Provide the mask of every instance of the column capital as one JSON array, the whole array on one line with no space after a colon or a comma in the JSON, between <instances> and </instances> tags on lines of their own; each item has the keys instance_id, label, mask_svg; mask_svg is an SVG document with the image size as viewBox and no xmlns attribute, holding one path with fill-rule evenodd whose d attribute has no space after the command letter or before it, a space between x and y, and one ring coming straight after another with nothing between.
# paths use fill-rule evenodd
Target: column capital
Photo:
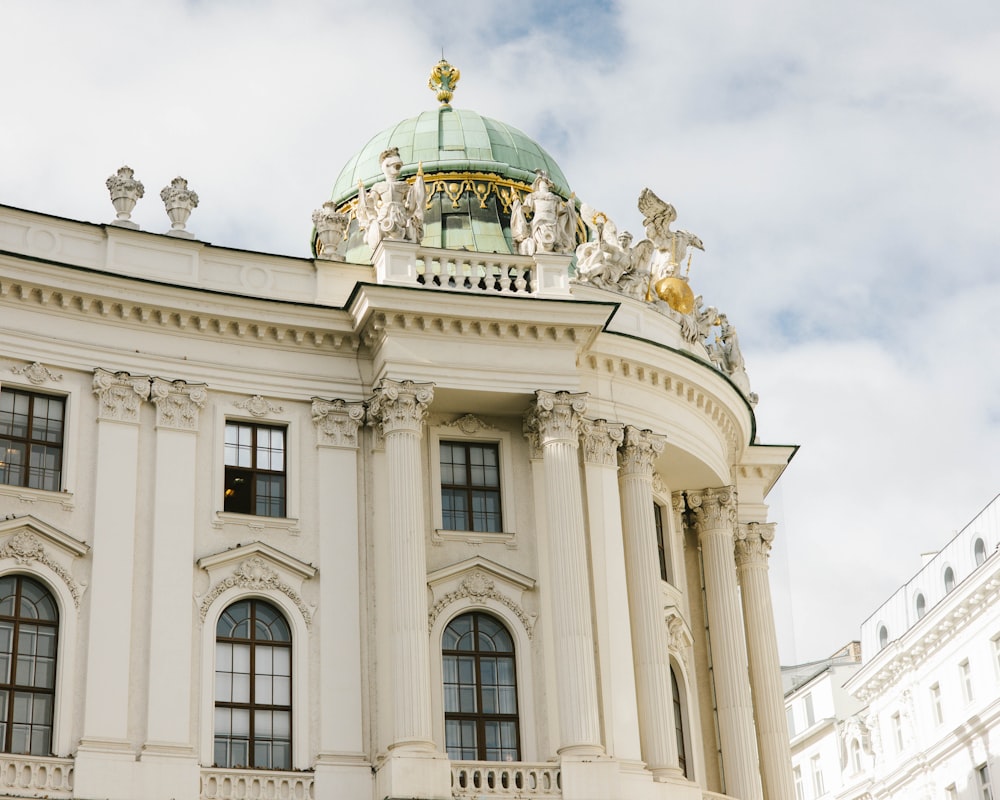
<instances>
[{"instance_id":1,"label":"column capital","mask_svg":"<svg viewBox=\"0 0 1000 800\"><path fill-rule=\"evenodd\" d=\"M358 431L365 418L365 404L361 402L350 402L342 399L324 400L314 396L312 400L312 418L316 431L318 446L352 449L358 447Z\"/></svg>"},{"instance_id":2,"label":"column capital","mask_svg":"<svg viewBox=\"0 0 1000 800\"><path fill-rule=\"evenodd\" d=\"M583 414L586 410L588 393L573 393L566 391L553 392L537 389L535 402L527 413L525 421L525 432L530 441L534 436L539 447L556 442L566 442L578 448L578 439Z\"/></svg>"},{"instance_id":3,"label":"column capital","mask_svg":"<svg viewBox=\"0 0 1000 800\"><path fill-rule=\"evenodd\" d=\"M707 531L725 528L731 531L735 528L737 515L737 495L734 487L729 486L686 492L687 505L693 516L695 527L699 535Z\"/></svg>"},{"instance_id":4,"label":"column capital","mask_svg":"<svg viewBox=\"0 0 1000 800\"><path fill-rule=\"evenodd\" d=\"M766 564L771 548L775 533L775 523L765 523L752 522L738 524L736 531L735 554L737 567L755 564Z\"/></svg>"},{"instance_id":5,"label":"column capital","mask_svg":"<svg viewBox=\"0 0 1000 800\"><path fill-rule=\"evenodd\" d=\"M684 493L683 491L676 491L671 494L671 503L672 511L676 514L683 514L687 509Z\"/></svg>"},{"instance_id":6,"label":"column capital","mask_svg":"<svg viewBox=\"0 0 1000 800\"><path fill-rule=\"evenodd\" d=\"M94 372L93 391L99 400L98 419L134 423L138 423L141 403L148 399L150 391L150 376L135 376L123 371L113 372L97 367Z\"/></svg>"},{"instance_id":7,"label":"column capital","mask_svg":"<svg viewBox=\"0 0 1000 800\"><path fill-rule=\"evenodd\" d=\"M408 380L402 381L383 379L368 406L373 421L382 435L403 431L419 434L434 394L432 383L417 383Z\"/></svg>"},{"instance_id":8,"label":"column capital","mask_svg":"<svg viewBox=\"0 0 1000 800\"><path fill-rule=\"evenodd\" d=\"M624 443L619 452L619 467L621 476L639 477L651 482L653 475L653 465L656 458L665 448L666 437L655 434L648 430L639 429L633 426L626 426Z\"/></svg>"},{"instance_id":9,"label":"column capital","mask_svg":"<svg viewBox=\"0 0 1000 800\"><path fill-rule=\"evenodd\" d=\"M624 427L622 423L612 422L602 419L596 420L583 420L581 424L581 436L584 447L584 463L605 466L616 466L618 448L624 440Z\"/></svg>"},{"instance_id":10,"label":"column capital","mask_svg":"<svg viewBox=\"0 0 1000 800\"><path fill-rule=\"evenodd\" d=\"M200 411L204 406L208 397L206 384L197 383L190 384L183 380L171 381L159 378L153 378L150 393L157 412L156 423L157 427L168 428L185 431L198 432Z\"/></svg>"}]
</instances>

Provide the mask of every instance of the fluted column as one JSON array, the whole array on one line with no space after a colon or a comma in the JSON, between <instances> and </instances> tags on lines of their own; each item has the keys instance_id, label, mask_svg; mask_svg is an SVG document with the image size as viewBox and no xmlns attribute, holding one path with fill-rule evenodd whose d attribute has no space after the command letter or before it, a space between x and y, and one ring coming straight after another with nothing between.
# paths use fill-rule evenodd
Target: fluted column
<instances>
[{"instance_id":1,"label":"fluted column","mask_svg":"<svg viewBox=\"0 0 1000 800\"><path fill-rule=\"evenodd\" d=\"M652 490L653 462L665 445L665 438L627 425L624 443L619 452L619 481L621 496L628 593L643 758L654 775L680 775L671 690L668 642L664 622Z\"/></svg>"},{"instance_id":2,"label":"fluted column","mask_svg":"<svg viewBox=\"0 0 1000 800\"><path fill-rule=\"evenodd\" d=\"M726 793L741 800L758 800L762 797L758 768L757 748L747 662L745 636L742 626L734 557L734 541L736 521L736 496L731 487L686 492L688 507L692 511L702 550L714 681Z\"/></svg>"},{"instance_id":3,"label":"fluted column","mask_svg":"<svg viewBox=\"0 0 1000 800\"><path fill-rule=\"evenodd\" d=\"M390 559L392 656L394 732L392 748L433 750L431 717L429 656L427 632L427 602L422 465L420 440L428 406L433 398L433 385L385 379L368 407L384 438L388 483L390 494L387 511Z\"/></svg>"},{"instance_id":4,"label":"fluted column","mask_svg":"<svg viewBox=\"0 0 1000 800\"><path fill-rule=\"evenodd\" d=\"M586 394L539 391L526 420L526 433L535 439L543 454L549 557L548 583L552 602L552 622L555 662L559 671L558 694L561 755L602 753L594 660L594 642L591 624L590 599L578 450L578 439L582 414L586 408Z\"/></svg>"},{"instance_id":5,"label":"fluted column","mask_svg":"<svg viewBox=\"0 0 1000 800\"><path fill-rule=\"evenodd\" d=\"M790 753L772 600L768 575L768 558L774 536L774 524L752 522L738 525L735 546L735 556L741 592L750 676L764 797L768 800L794 800Z\"/></svg>"},{"instance_id":6,"label":"fluted column","mask_svg":"<svg viewBox=\"0 0 1000 800\"><path fill-rule=\"evenodd\" d=\"M629 619L627 581L617 469L618 447L624 439L624 426L620 423L597 420L583 422L581 438L584 458L585 500L589 532L599 679L606 752L619 760L637 763L642 759L638 718L631 626L625 622Z\"/></svg>"}]
</instances>

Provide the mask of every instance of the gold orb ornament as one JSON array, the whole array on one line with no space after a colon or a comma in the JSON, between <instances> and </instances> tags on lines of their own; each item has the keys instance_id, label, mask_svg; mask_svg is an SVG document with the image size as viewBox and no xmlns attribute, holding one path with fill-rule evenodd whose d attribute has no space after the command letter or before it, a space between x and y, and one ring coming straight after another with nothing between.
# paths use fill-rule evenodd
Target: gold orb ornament
<instances>
[{"instance_id":1,"label":"gold orb ornament","mask_svg":"<svg viewBox=\"0 0 1000 800\"><path fill-rule=\"evenodd\" d=\"M683 314L690 314L695 308L695 297L686 279L675 276L669 276L657 280L654 285L654 289L659 298L665 302L676 311Z\"/></svg>"}]
</instances>

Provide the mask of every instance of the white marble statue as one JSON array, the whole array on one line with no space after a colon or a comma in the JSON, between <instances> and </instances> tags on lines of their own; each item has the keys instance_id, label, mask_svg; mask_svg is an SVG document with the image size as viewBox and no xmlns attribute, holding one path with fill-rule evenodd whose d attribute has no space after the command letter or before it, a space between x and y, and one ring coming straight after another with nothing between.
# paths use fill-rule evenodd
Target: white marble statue
<instances>
[{"instance_id":1,"label":"white marble statue","mask_svg":"<svg viewBox=\"0 0 1000 800\"><path fill-rule=\"evenodd\" d=\"M426 198L426 190L422 169L419 165L415 181L411 184L399 178L403 164L397 148L393 147L381 153L379 158L384 180L375 183L367 193L359 180L357 217L360 224L365 230L365 241L372 250L384 239L395 239L419 243L423 237L423 222Z\"/></svg>"},{"instance_id":2,"label":"white marble statue","mask_svg":"<svg viewBox=\"0 0 1000 800\"><path fill-rule=\"evenodd\" d=\"M695 299L695 305L692 312L683 316L681 326L683 338L690 343L700 342L705 344L711 333L712 328L719 323L719 314L717 308L713 306L704 307L703 295L697 295Z\"/></svg>"},{"instance_id":3,"label":"white marble statue","mask_svg":"<svg viewBox=\"0 0 1000 800\"><path fill-rule=\"evenodd\" d=\"M643 223L647 237L654 243L656 250L652 267L654 279L678 275L680 266L691 247L704 251L703 243L698 236L683 230L671 230L670 226L676 219L676 210L671 204L663 201L648 188L643 188L638 200L638 208L644 215Z\"/></svg>"},{"instance_id":4,"label":"white marble statue","mask_svg":"<svg viewBox=\"0 0 1000 800\"><path fill-rule=\"evenodd\" d=\"M346 243L345 234L348 228L350 220L349 215L338 211L332 201L325 201L322 209L314 210L312 218L320 245L318 249L318 257L327 260L342 260L343 249Z\"/></svg>"},{"instance_id":5,"label":"white marble statue","mask_svg":"<svg viewBox=\"0 0 1000 800\"><path fill-rule=\"evenodd\" d=\"M575 241L576 217L573 195L565 201L552 191L553 185L547 174L539 169L531 191L522 201L516 190L511 191L511 232L520 254L530 256L537 252L554 253L572 252ZM527 219L526 211L533 212L530 223Z\"/></svg>"},{"instance_id":6,"label":"white marble statue","mask_svg":"<svg viewBox=\"0 0 1000 800\"><path fill-rule=\"evenodd\" d=\"M644 292L648 275L647 266L654 244L645 238L633 247L632 234L626 231L619 233L614 222L584 202L581 206L582 218L591 232L591 239L576 249L578 277L581 282L588 282L600 288L610 289L633 295L640 291Z\"/></svg>"}]
</instances>

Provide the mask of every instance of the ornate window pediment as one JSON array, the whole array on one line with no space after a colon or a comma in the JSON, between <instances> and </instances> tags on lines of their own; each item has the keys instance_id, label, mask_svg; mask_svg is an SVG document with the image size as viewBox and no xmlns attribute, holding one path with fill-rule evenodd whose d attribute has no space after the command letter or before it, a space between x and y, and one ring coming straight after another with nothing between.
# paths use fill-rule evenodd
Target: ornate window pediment
<instances>
[{"instance_id":1,"label":"ornate window pediment","mask_svg":"<svg viewBox=\"0 0 1000 800\"><path fill-rule=\"evenodd\" d=\"M452 604L462 601L472 604L484 604L488 601L498 602L519 618L530 638L537 614L524 610L524 594L534 588L535 580L480 556L476 556L428 574L428 585L432 593L432 603L428 616L428 627L432 628L439 615Z\"/></svg>"},{"instance_id":2,"label":"ornate window pediment","mask_svg":"<svg viewBox=\"0 0 1000 800\"><path fill-rule=\"evenodd\" d=\"M201 617L204 621L213 602L227 590L235 587L254 591L277 591L287 596L299 609L307 625L311 624L313 609L300 597L303 583L317 574L317 568L261 542L253 542L198 559L198 566L209 574L209 590L201 599L199 607Z\"/></svg>"},{"instance_id":3,"label":"ornate window pediment","mask_svg":"<svg viewBox=\"0 0 1000 800\"><path fill-rule=\"evenodd\" d=\"M74 603L78 607L83 589L72 576L71 569L74 560L85 555L91 548L86 544L29 514L0 520L0 563L9 559L22 566L40 564L58 576L65 584L73 598Z\"/></svg>"}]
</instances>

